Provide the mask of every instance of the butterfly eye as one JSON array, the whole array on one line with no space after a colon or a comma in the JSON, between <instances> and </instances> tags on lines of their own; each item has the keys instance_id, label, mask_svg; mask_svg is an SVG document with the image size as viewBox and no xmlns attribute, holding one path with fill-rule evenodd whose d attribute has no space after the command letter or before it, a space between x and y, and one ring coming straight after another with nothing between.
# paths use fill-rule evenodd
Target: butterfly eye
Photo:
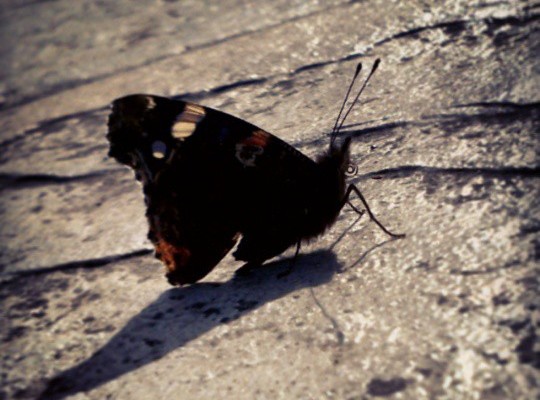
<instances>
[{"instance_id":1,"label":"butterfly eye","mask_svg":"<svg viewBox=\"0 0 540 400\"><path fill-rule=\"evenodd\" d=\"M358 170L358 166L354 164L350 163L349 163L346 170L346 174L349 176L353 176L357 174Z\"/></svg>"},{"instance_id":2,"label":"butterfly eye","mask_svg":"<svg viewBox=\"0 0 540 400\"><path fill-rule=\"evenodd\" d=\"M156 141L152 143L152 155L153 157L158 159L162 159L166 156L167 150L167 146L161 141Z\"/></svg>"}]
</instances>

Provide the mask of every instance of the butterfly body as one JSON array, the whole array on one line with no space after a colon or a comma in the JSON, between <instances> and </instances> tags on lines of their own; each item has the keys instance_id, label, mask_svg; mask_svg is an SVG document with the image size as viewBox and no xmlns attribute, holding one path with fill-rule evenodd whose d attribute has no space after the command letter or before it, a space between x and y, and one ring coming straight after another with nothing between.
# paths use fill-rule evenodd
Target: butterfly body
<instances>
[{"instance_id":1,"label":"butterfly body","mask_svg":"<svg viewBox=\"0 0 540 400\"><path fill-rule=\"evenodd\" d=\"M322 234L335 220L346 201L346 189L345 176L349 162L350 139L346 139L341 146L332 145L314 161L280 139L247 122L227 114L195 104L151 95L131 95L114 101L109 123L110 156L134 169L136 176L143 184L149 225L149 239L155 244L156 256L166 264L168 280L174 284L193 283L207 275L234 246L241 235L241 240L234 254L235 258L251 264L260 264L303 240L308 240Z\"/></svg>"}]
</instances>

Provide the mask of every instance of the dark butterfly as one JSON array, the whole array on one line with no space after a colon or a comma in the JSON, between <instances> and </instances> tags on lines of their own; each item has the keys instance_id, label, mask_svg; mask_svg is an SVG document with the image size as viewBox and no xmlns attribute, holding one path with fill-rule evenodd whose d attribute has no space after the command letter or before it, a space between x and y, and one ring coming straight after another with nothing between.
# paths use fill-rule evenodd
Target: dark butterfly
<instances>
[{"instance_id":1,"label":"dark butterfly","mask_svg":"<svg viewBox=\"0 0 540 400\"><path fill-rule=\"evenodd\" d=\"M247 268L258 265L296 244L298 253L301 241L321 235L333 223L352 192L359 196L372 219L389 235L399 237L385 229L374 217L359 190L353 185L346 186L345 178L349 165L350 136L337 146L335 139L345 119L378 65L378 60L338 127L338 122L361 65L357 69L334 127L329 148L314 161L280 139L245 121L219 111L192 103L150 95L137 94L114 100L109 118L107 138L110 142L110 156L134 169L137 179L143 183L149 226L149 238L156 248L156 256L167 266L167 278L171 284L193 283L206 276L233 247L241 235L242 239L234 253L235 258L247 262ZM363 213L349 203L357 213Z\"/></svg>"}]
</instances>

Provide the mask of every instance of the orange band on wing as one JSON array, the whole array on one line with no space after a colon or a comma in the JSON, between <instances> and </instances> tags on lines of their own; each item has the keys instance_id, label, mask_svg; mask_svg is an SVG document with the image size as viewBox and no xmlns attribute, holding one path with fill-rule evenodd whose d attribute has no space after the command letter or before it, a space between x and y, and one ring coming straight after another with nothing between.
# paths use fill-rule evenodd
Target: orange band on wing
<instances>
[{"instance_id":1,"label":"orange band on wing","mask_svg":"<svg viewBox=\"0 0 540 400\"><path fill-rule=\"evenodd\" d=\"M256 131L255 131L249 136L240 142L241 144L251 146L255 146L263 148L266 146L269 140L271 135L268 133L262 130L258 130Z\"/></svg>"}]
</instances>

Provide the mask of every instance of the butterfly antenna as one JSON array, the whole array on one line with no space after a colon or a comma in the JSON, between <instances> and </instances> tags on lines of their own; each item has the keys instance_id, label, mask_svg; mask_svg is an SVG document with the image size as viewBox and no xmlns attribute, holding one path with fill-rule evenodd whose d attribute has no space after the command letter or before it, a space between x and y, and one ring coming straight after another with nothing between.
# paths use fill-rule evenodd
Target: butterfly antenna
<instances>
[{"instance_id":1,"label":"butterfly antenna","mask_svg":"<svg viewBox=\"0 0 540 400\"><path fill-rule=\"evenodd\" d=\"M367 85L369 83L370 79L375 72L378 67L380 63L380 59L376 59L370 72L352 103L349 107L348 109L336 130L333 133L332 142L335 137L336 137L343 125L346 119L353 108L358 101L360 96Z\"/></svg>"},{"instance_id":2,"label":"butterfly antenna","mask_svg":"<svg viewBox=\"0 0 540 400\"><path fill-rule=\"evenodd\" d=\"M339 120L341 116L345 106L348 99L353 86L362 68L362 63L359 63L356 68L356 70L352 80L349 86L343 102L340 110L335 122L332 132L330 144L332 146L336 137L337 133L336 131L338 126Z\"/></svg>"}]
</instances>

